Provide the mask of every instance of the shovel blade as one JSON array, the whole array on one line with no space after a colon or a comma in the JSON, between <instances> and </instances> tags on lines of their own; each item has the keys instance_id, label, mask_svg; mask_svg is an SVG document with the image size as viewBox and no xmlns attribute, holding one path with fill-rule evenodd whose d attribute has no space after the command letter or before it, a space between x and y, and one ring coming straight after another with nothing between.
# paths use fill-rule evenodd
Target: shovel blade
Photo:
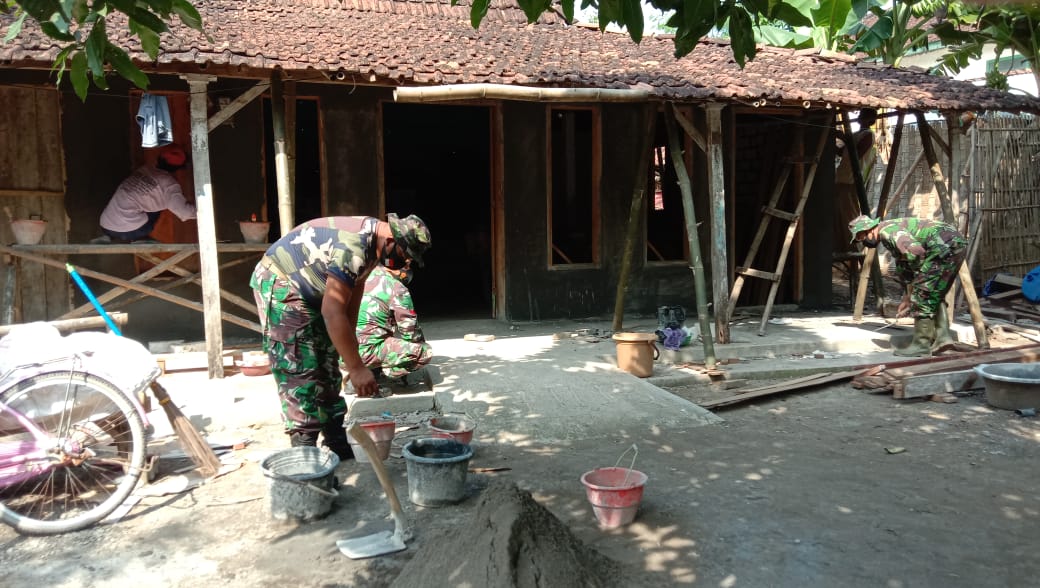
<instances>
[{"instance_id":1,"label":"shovel blade","mask_svg":"<svg viewBox=\"0 0 1040 588\"><path fill-rule=\"evenodd\" d=\"M387 531L352 539L337 540L336 545L343 554L352 559L363 559L398 552L407 548L399 533Z\"/></svg>"}]
</instances>

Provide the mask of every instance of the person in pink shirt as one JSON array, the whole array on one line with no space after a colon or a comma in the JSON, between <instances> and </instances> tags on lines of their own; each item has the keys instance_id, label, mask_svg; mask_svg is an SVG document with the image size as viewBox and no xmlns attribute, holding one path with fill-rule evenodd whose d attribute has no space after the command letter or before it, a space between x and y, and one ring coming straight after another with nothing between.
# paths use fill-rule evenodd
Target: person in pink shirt
<instances>
[{"instance_id":1,"label":"person in pink shirt","mask_svg":"<svg viewBox=\"0 0 1040 588\"><path fill-rule=\"evenodd\" d=\"M114 241L137 241L147 238L152 231L163 210L170 210L182 221L196 218L196 206L187 201L174 174L187 165L187 156L183 149L174 143L161 148L156 166L143 165L119 185L100 217L100 225L104 235L91 243L106 243Z\"/></svg>"}]
</instances>

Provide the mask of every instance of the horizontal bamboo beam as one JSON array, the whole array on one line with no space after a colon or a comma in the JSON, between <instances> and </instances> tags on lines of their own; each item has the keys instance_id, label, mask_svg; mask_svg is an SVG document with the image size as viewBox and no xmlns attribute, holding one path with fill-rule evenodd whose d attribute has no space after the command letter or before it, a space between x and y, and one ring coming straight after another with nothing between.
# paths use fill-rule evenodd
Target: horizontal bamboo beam
<instances>
[{"instance_id":1,"label":"horizontal bamboo beam","mask_svg":"<svg viewBox=\"0 0 1040 588\"><path fill-rule=\"evenodd\" d=\"M74 331L84 329L89 329L107 327L107 323L104 317L96 316L98 317L88 317L60 320L46 322L60 331ZM128 320L128 314L123 312L109 313L110 318L120 327L124 327ZM18 324L0 325L0 337L7 335L14 328L22 325Z\"/></svg>"}]
</instances>

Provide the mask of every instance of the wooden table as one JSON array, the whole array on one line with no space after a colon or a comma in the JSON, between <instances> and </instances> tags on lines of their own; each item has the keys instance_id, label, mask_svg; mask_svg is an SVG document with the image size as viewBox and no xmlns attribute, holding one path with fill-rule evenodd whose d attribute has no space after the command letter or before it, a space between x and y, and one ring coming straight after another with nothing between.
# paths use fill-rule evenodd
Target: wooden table
<instances>
[{"instance_id":1,"label":"wooden table","mask_svg":"<svg viewBox=\"0 0 1040 588\"><path fill-rule=\"evenodd\" d=\"M202 302L174 294L168 291L191 282L201 286L200 272L181 265L199 251L199 244L137 243L128 244L0 245L0 254L6 254L18 261L22 260L59 268L65 270L66 256L95 255L131 255L154 266L129 280L74 264L80 275L113 284L115 287L97 296L99 302L107 311L149 296L205 313ZM219 265L221 270L247 262L256 262L270 244L234 243L217 243L217 250L219 255L228 254L235 257ZM219 292L222 299L255 315L256 309L254 301L245 299L220 287ZM221 319L229 323L261 332L261 327L258 323L221 310ZM93 305L88 302L54 319L59 320L81 317L93 311ZM176 274L179 278L156 285L150 285L157 277L168 272ZM131 292L135 293L116 302L119 296ZM165 260L160 254L170 254Z\"/></svg>"}]
</instances>

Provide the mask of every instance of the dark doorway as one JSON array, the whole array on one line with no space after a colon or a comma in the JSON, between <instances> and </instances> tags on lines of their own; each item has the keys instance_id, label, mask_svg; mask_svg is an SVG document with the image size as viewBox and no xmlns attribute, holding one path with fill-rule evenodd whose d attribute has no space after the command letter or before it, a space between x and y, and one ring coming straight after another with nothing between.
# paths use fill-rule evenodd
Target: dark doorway
<instances>
[{"instance_id":1,"label":"dark doorway","mask_svg":"<svg viewBox=\"0 0 1040 588\"><path fill-rule=\"evenodd\" d=\"M321 186L320 134L318 101L313 99L296 99L296 170L294 214L293 227L305 221L323 216ZM280 221L278 207L278 198L273 126L271 104L270 99L265 97L263 101L264 108L265 144L266 203L268 219L271 223L269 239L276 240L280 235Z\"/></svg>"},{"instance_id":2,"label":"dark doorway","mask_svg":"<svg viewBox=\"0 0 1040 588\"><path fill-rule=\"evenodd\" d=\"M491 317L493 312L492 285L490 109L483 107L385 104L383 117L386 211L401 215L418 214L430 228L433 245L424 258L427 265L416 272L410 287L420 320L423 316L481 318Z\"/></svg>"}]
</instances>

